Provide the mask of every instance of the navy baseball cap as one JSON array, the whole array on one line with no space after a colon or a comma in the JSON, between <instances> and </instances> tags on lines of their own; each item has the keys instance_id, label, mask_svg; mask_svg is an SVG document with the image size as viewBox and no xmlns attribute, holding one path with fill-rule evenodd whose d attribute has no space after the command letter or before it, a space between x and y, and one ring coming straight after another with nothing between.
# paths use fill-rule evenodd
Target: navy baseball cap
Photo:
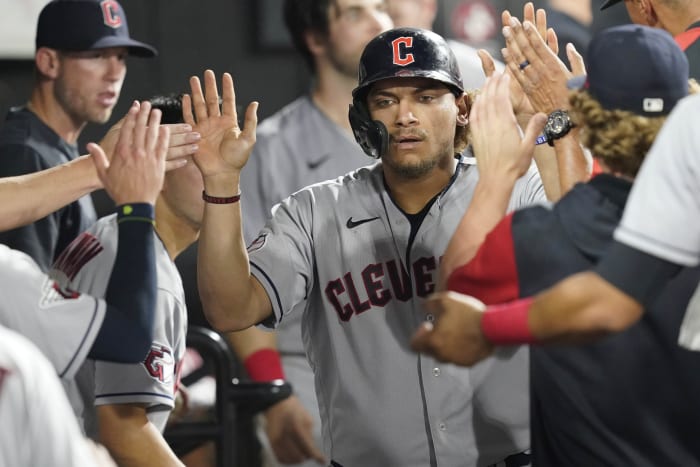
<instances>
[{"instance_id":1,"label":"navy baseball cap","mask_svg":"<svg viewBox=\"0 0 700 467\"><path fill-rule=\"evenodd\" d=\"M620 3L624 1L625 0L607 0L600 8L601 11L606 9L618 3Z\"/></svg>"},{"instance_id":2,"label":"navy baseball cap","mask_svg":"<svg viewBox=\"0 0 700 467\"><path fill-rule=\"evenodd\" d=\"M642 116L651 117L667 115L680 99L688 95L689 87L689 66L687 58L670 34L663 30L635 24L628 24L603 30L594 36L587 50L587 75L572 78L567 85L572 89L585 89L607 110L626 110Z\"/></svg>"},{"instance_id":3,"label":"navy baseball cap","mask_svg":"<svg viewBox=\"0 0 700 467\"><path fill-rule=\"evenodd\" d=\"M44 7L39 16L36 37L36 48L45 47L66 51L82 51L114 47L127 47L131 55L146 57L152 57L158 54L156 49L149 45L130 38L128 28L126 15L120 4L115 0L53 0Z\"/></svg>"}]
</instances>

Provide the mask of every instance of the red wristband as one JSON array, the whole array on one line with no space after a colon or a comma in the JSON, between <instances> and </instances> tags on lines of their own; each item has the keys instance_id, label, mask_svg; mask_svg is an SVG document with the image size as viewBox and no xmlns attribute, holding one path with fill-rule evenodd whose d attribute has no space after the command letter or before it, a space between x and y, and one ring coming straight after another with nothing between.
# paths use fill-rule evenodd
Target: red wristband
<instances>
[{"instance_id":1,"label":"red wristband","mask_svg":"<svg viewBox=\"0 0 700 467\"><path fill-rule=\"evenodd\" d=\"M262 382L271 381L279 379L285 379L279 353L275 349L267 348L255 352L248 356L244 361L244 365L251 380L258 382Z\"/></svg>"},{"instance_id":2,"label":"red wristband","mask_svg":"<svg viewBox=\"0 0 700 467\"><path fill-rule=\"evenodd\" d=\"M241 194L236 195L231 197L216 197L208 195L205 191L202 191L202 198L205 202L215 204L230 204L238 202L240 200Z\"/></svg>"},{"instance_id":3,"label":"red wristband","mask_svg":"<svg viewBox=\"0 0 700 467\"><path fill-rule=\"evenodd\" d=\"M491 306L487 307L482 317L481 324L482 331L487 339L494 344L501 345L511 345L536 343L537 340L530 330L528 320L529 310L534 298L527 298L504 304Z\"/></svg>"}]
</instances>

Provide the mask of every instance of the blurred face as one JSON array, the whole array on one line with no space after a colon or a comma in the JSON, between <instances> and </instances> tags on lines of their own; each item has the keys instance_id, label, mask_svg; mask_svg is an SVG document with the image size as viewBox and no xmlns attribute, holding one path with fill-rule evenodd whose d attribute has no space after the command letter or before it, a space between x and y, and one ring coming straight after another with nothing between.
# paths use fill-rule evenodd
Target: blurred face
<instances>
[{"instance_id":1,"label":"blurred face","mask_svg":"<svg viewBox=\"0 0 700 467\"><path fill-rule=\"evenodd\" d=\"M432 29L432 25L435 15L435 9L430 7L435 5L435 0L386 0L387 10L394 23L394 27L415 27L427 29Z\"/></svg>"},{"instance_id":2,"label":"blurred face","mask_svg":"<svg viewBox=\"0 0 700 467\"><path fill-rule=\"evenodd\" d=\"M391 28L393 24L386 11L386 6L384 0L336 0L329 9L329 31L326 46L326 57L339 72L353 78L357 77L360 58L366 44L380 33Z\"/></svg>"},{"instance_id":3,"label":"blurred face","mask_svg":"<svg viewBox=\"0 0 700 467\"><path fill-rule=\"evenodd\" d=\"M203 181L201 173L194 162L190 159L184 167L167 172L165 178L163 188L161 194L162 200L167 203L171 211L178 217L197 230L200 229L204 211L204 202L202 199L202 192L204 188Z\"/></svg>"},{"instance_id":4,"label":"blurred face","mask_svg":"<svg viewBox=\"0 0 700 467\"><path fill-rule=\"evenodd\" d=\"M97 123L106 123L109 119L120 93L126 73L126 63L127 49L122 47L116 47L80 52L59 52L59 71L54 83L54 94L56 99L73 120L80 123L90 122Z\"/></svg>"},{"instance_id":5,"label":"blurred face","mask_svg":"<svg viewBox=\"0 0 700 467\"><path fill-rule=\"evenodd\" d=\"M381 121L387 128L390 138L387 154L381 158L384 165L405 178L419 178L427 174L442 162L453 158L455 153L454 140L459 114L466 114L462 98L458 103L454 95L446 86L434 80L423 78L394 78L381 81L374 85L368 94L367 103L372 119ZM463 116L459 124L467 124Z\"/></svg>"}]
</instances>

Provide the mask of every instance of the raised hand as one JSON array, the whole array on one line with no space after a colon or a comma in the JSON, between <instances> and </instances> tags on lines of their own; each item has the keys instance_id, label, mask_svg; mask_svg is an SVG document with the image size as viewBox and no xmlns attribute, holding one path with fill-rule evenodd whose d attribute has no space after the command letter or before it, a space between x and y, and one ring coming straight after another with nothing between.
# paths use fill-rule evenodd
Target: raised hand
<instances>
[{"instance_id":1,"label":"raised hand","mask_svg":"<svg viewBox=\"0 0 700 467\"><path fill-rule=\"evenodd\" d=\"M207 69L204 74L204 93L198 77L190 78L191 96L183 95L183 115L185 122L191 125L193 129L201 135L199 149L193 157L202 174L206 183L212 180L230 180L231 176L238 177L254 146L257 123L257 102L250 103L246 111L244 129L239 128L235 102L235 92L231 75L224 72L222 79L222 104L220 108L215 73Z\"/></svg>"},{"instance_id":2,"label":"raised hand","mask_svg":"<svg viewBox=\"0 0 700 467\"><path fill-rule=\"evenodd\" d=\"M199 134L193 131L191 125L182 123L184 124L162 124L161 126L169 128L170 134L170 138L168 142L168 151L166 157L166 171L183 166L187 162L184 158L196 152L199 149L197 143L200 138ZM111 127L100 141L99 145L110 160L113 156L119 136L121 128L127 116L125 116ZM135 102L133 105L140 106L140 102Z\"/></svg>"},{"instance_id":3,"label":"raised hand","mask_svg":"<svg viewBox=\"0 0 700 467\"><path fill-rule=\"evenodd\" d=\"M512 76L512 73L506 66L505 73L511 76L510 85L510 100L512 108L516 115L519 121L527 122L535 112L527 96L523 91L516 78ZM487 78L493 76L496 71L495 62L487 50L481 49L477 53L481 61L484 73Z\"/></svg>"},{"instance_id":4,"label":"raised hand","mask_svg":"<svg viewBox=\"0 0 700 467\"><path fill-rule=\"evenodd\" d=\"M549 41L545 42L542 35L541 26L527 20L522 23L515 17L510 17L508 26L504 26L503 33L506 40L506 47L503 51L503 57L510 74L516 79L535 111L549 114L556 109L564 109L569 108L567 82L574 75L558 57L556 49L552 48ZM567 45L567 53L578 74L585 73L582 59L571 45ZM553 36L556 43L556 35L550 31L547 36Z\"/></svg>"},{"instance_id":5,"label":"raised hand","mask_svg":"<svg viewBox=\"0 0 700 467\"><path fill-rule=\"evenodd\" d=\"M168 150L169 128L159 126L161 114L160 110L151 110L151 103L145 102L141 104L134 103L127 114L120 129L111 162L100 146L94 143L88 144L88 149L92 156L99 177L106 191L117 205L140 202L154 204L163 184L165 165L165 158Z\"/></svg>"},{"instance_id":6,"label":"raised hand","mask_svg":"<svg viewBox=\"0 0 700 467\"><path fill-rule=\"evenodd\" d=\"M523 175L530 166L537 136L543 128L546 121L546 115L539 113L531 118L526 129L524 137L521 137L520 130L509 102L511 77L507 74L496 74L488 78L470 113L470 138L479 169L480 177L496 177L505 176L513 180Z\"/></svg>"},{"instance_id":7,"label":"raised hand","mask_svg":"<svg viewBox=\"0 0 700 467\"><path fill-rule=\"evenodd\" d=\"M523 127L538 110L534 108L527 93L522 87L520 80L520 66L525 60L515 63L516 66L508 66L507 57L513 57L508 47L501 50L505 64L507 73L511 75L511 102L519 122ZM558 53L558 43L556 35L552 29L547 27L547 17L544 9L535 10L533 2L529 2L524 5L523 14L523 21L528 21L535 25L540 36L546 40L549 47L553 50L555 54ZM506 35L510 33L510 26L513 20L518 20L506 9L502 14L503 34L507 41ZM482 56L482 64L484 59Z\"/></svg>"}]
</instances>

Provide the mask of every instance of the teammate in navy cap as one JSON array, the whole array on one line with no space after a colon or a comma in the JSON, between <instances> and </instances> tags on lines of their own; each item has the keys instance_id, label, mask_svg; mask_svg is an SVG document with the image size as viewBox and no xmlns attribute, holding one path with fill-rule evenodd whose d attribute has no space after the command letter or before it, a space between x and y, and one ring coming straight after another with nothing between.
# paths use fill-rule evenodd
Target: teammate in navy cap
<instances>
[{"instance_id":1,"label":"teammate in navy cap","mask_svg":"<svg viewBox=\"0 0 700 467\"><path fill-rule=\"evenodd\" d=\"M12 108L0 130L0 177L30 173L56 166L78 157L77 138L87 123L107 123L119 97L126 73L126 58L128 54L154 56L155 48L129 38L126 15L116 0L56 0L47 4L40 14L37 27L35 62L35 83L29 100L25 106ZM90 196L86 196L56 212L30 225L0 234L0 242L29 254L44 271L48 270L58 252L62 251L71 240L95 221L96 215Z\"/></svg>"}]
</instances>

